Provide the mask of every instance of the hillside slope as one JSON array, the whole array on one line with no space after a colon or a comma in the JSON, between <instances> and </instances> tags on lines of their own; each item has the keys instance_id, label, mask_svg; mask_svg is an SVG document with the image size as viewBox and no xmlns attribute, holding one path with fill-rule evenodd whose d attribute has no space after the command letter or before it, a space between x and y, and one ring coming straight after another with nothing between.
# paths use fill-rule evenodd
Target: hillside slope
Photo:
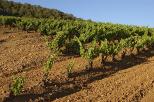
<instances>
[{"instance_id":1,"label":"hillside slope","mask_svg":"<svg viewBox=\"0 0 154 102\"><path fill-rule=\"evenodd\" d=\"M43 18L49 18L64 19L74 19L76 18L72 15L70 14L67 14L58 10L54 9L43 8L43 7L35 5L27 4L28 3L24 4L18 3L13 1L1 0L0 1L0 15L13 16L24 17L28 17Z\"/></svg>"},{"instance_id":2,"label":"hillside slope","mask_svg":"<svg viewBox=\"0 0 154 102\"><path fill-rule=\"evenodd\" d=\"M94 65L94 70L90 72L87 72L84 70L85 68L86 61L80 57L72 56L76 62L73 70L74 74L73 78L67 79L66 74L66 68L67 63L71 60L68 56L64 56L63 60L56 62L53 68L50 72L49 78L51 81L51 86L50 84L47 86L48 90L42 90L39 86L35 86L40 82L42 78L42 67L43 61L49 56L49 52L43 37L38 33L29 32L31 33L16 30L12 28L10 29L2 27L0 30L0 53L1 51L0 58L0 68L2 71L0 77L0 100L1 100L8 95L9 85L11 82L13 76L21 75L26 77L26 82L24 86L25 92L14 99L7 102L22 102L24 101L29 102L30 100L34 102L38 102L38 100L45 102L55 101L56 102L64 102L68 101L73 102L105 102L109 101L114 102L138 102L142 100L142 102L153 102L152 96L153 98L154 78L154 65L153 61L154 59L154 55L152 52L154 49L145 52L135 56L135 57L128 56L124 59L120 61L116 62L111 62L103 67L108 68L106 69L100 68L99 59L96 59Z\"/></svg>"}]
</instances>

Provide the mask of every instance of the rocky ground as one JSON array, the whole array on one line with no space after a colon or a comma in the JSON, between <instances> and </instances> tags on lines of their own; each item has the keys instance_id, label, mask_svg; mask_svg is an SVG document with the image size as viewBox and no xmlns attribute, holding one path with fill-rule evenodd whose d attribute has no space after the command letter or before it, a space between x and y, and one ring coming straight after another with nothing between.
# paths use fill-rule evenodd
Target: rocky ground
<instances>
[{"instance_id":1,"label":"rocky ground","mask_svg":"<svg viewBox=\"0 0 154 102\"><path fill-rule=\"evenodd\" d=\"M62 56L54 65L52 70L50 71L49 82L45 89L38 85L42 79L43 73L42 68L44 63L47 59L49 55L49 48L48 48L44 37L38 33L34 32L28 32L19 30L15 28L4 27L0 27L0 89L0 102L5 100L9 93L9 85L12 81L12 78L16 76L22 76L26 79L24 87L22 94L13 98L8 99L7 102L49 102L53 101L58 102L116 102L154 102L154 58L153 49L148 50L137 55L133 56L128 55L124 59L113 62L108 61L104 66L100 66L100 58L95 59L94 65L94 69L90 71L85 70L86 61L78 56ZM66 70L66 66L70 60L75 60L75 65L73 71L72 77L67 79Z\"/></svg>"}]
</instances>

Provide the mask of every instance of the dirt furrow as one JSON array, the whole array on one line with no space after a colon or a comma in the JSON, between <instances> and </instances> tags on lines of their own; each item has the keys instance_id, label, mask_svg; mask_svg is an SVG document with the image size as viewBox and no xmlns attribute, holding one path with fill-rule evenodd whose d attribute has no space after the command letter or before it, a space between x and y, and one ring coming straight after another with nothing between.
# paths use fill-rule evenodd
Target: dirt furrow
<instances>
[{"instance_id":1,"label":"dirt furrow","mask_svg":"<svg viewBox=\"0 0 154 102\"><path fill-rule=\"evenodd\" d=\"M141 102L153 102L154 100L154 87L150 90L149 91L145 97L143 98L142 98Z\"/></svg>"},{"instance_id":2,"label":"dirt furrow","mask_svg":"<svg viewBox=\"0 0 154 102\"><path fill-rule=\"evenodd\" d=\"M92 101L96 102L100 101L105 102L110 102L124 101L126 102L137 101L137 102L141 100L153 86L154 75L154 71L152 66L154 66L154 64L140 64L142 65L135 66L126 70L120 71L112 76L108 78L100 80L90 84L89 86L91 87L89 91L89 89L82 90L69 96L64 97L54 101L58 101L58 102L66 100L73 101ZM153 58L154 60L154 57ZM90 96L92 97L89 97Z\"/></svg>"},{"instance_id":3,"label":"dirt furrow","mask_svg":"<svg viewBox=\"0 0 154 102\"><path fill-rule=\"evenodd\" d=\"M41 88L38 84L42 81L43 73L42 69L44 61L46 61L50 51L47 47L43 37L40 34L33 32L28 33L23 31L16 31L5 28L0 28L0 45L0 71L1 69L0 76L0 100L7 96L9 92L9 85L12 81L12 77L21 75L21 76L25 77L26 81L24 85L24 92L13 100L10 102L20 102L24 101L28 102L30 100L37 102L39 101L44 102L54 101L57 102L140 102L138 101L147 102L153 102L154 99L149 97L154 97L154 61L154 56L151 52L150 53L151 49L147 50L147 51L137 55L131 56L127 56L121 60L120 58L116 61L111 61L109 56L109 61L105 62L103 68L100 64L100 58L95 58L93 69L89 71L85 70L85 66L88 62L86 60L78 56L67 56L65 55L60 57L53 66L52 70L49 72L49 76L48 78L50 82L48 86L47 85L47 90ZM67 71L66 67L71 60L75 60L75 64L72 73L72 77L70 78L67 77Z\"/></svg>"}]
</instances>

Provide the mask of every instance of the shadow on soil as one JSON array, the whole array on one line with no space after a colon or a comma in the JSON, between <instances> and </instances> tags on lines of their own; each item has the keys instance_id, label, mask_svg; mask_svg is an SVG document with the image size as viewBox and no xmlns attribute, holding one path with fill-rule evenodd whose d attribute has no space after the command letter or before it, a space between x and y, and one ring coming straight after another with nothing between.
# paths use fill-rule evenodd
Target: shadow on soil
<instances>
[{"instance_id":1,"label":"shadow on soil","mask_svg":"<svg viewBox=\"0 0 154 102\"><path fill-rule=\"evenodd\" d=\"M148 62L147 59L152 56L154 56L154 53L151 52L154 50L154 48L146 51L144 51L136 55L125 56L125 58L119 61L113 62L106 62L103 67L104 68L94 68L90 70L89 71L85 70L78 72L74 72L68 80L57 80L59 79L50 80L47 86L46 85L46 90L44 93L38 94L25 94L17 96L13 99L11 97L6 100L5 102L26 102L30 101L31 102L35 101L44 102L52 101L56 99L64 97L77 92L83 89L87 89L91 87L87 85L97 80L102 80L100 79L106 78L111 76L115 73L121 70L127 69L133 66L137 65L141 63L146 63Z\"/></svg>"},{"instance_id":2,"label":"shadow on soil","mask_svg":"<svg viewBox=\"0 0 154 102\"><path fill-rule=\"evenodd\" d=\"M1 44L7 41L3 39L1 41L0 39L0 44Z\"/></svg>"}]
</instances>

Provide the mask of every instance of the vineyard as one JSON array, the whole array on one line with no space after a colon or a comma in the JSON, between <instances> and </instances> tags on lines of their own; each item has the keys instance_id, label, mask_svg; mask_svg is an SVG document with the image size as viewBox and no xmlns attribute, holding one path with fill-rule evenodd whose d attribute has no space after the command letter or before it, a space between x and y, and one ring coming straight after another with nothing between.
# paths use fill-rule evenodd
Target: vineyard
<instances>
[{"instance_id":1,"label":"vineyard","mask_svg":"<svg viewBox=\"0 0 154 102\"><path fill-rule=\"evenodd\" d=\"M18 17L4 16L0 16L0 26L14 28L30 33L32 32L41 34L43 36L47 46L49 50L49 54L45 63L43 63L43 76L40 82L34 86L39 86L45 88L50 85L54 84L51 79L50 73L53 70L59 70L52 67L58 62L63 63L59 59L65 56L76 56L81 57L80 60L87 61L82 66L85 68L80 72L93 73L97 70L102 73L107 70L106 65L110 59L110 63L121 62L129 57L132 58L146 52L148 53L154 46L154 28L136 26L132 25L127 25L107 23L94 22L89 20L84 20L78 19L74 20L52 19L43 19ZM70 57L71 61L66 64L66 72L67 80L71 82L73 79L74 83L73 89L80 89L87 86L85 82L78 82L74 77L80 73L74 71L74 67L76 64L76 60L74 60L78 58ZM16 78L14 78L11 84L9 97L4 98L8 101L17 97L22 93L23 88L26 78L20 77L19 76ZM95 68L96 62L102 68L97 69ZM59 92L52 97L59 98L62 96L58 96ZM45 99L46 100L51 101L55 98L49 98ZM99 57L100 60L96 61ZM80 84L76 84L76 82L79 83ZM92 75L89 77L93 77ZM89 80L89 78L85 77ZM63 91L63 87L61 90ZM119 70L121 69L116 69ZM139 100L141 99L136 99ZM131 101L133 100L128 100Z\"/></svg>"},{"instance_id":2,"label":"vineyard","mask_svg":"<svg viewBox=\"0 0 154 102\"><path fill-rule=\"evenodd\" d=\"M103 63L105 59L103 59L108 57L106 56L112 56L113 60L117 60L113 57L116 55L120 52L123 52L122 57L124 57L127 51L127 49L131 49L132 53L136 48L138 53L143 50L144 50L153 46L154 40L154 30L153 28L143 27L132 26L116 24L104 23L96 23L91 21L75 20L69 20L41 19L23 18L9 17L1 16L0 19L0 24L2 25L6 25L18 27L18 28L29 32L30 31L35 31L39 32L43 35L49 36L52 37L52 40L47 41L52 53L57 53L57 55L66 54L66 53L79 54L84 58L88 60L89 64L91 64L89 67L93 67L92 66L92 60L100 55L101 55L102 59L102 63Z\"/></svg>"}]
</instances>

